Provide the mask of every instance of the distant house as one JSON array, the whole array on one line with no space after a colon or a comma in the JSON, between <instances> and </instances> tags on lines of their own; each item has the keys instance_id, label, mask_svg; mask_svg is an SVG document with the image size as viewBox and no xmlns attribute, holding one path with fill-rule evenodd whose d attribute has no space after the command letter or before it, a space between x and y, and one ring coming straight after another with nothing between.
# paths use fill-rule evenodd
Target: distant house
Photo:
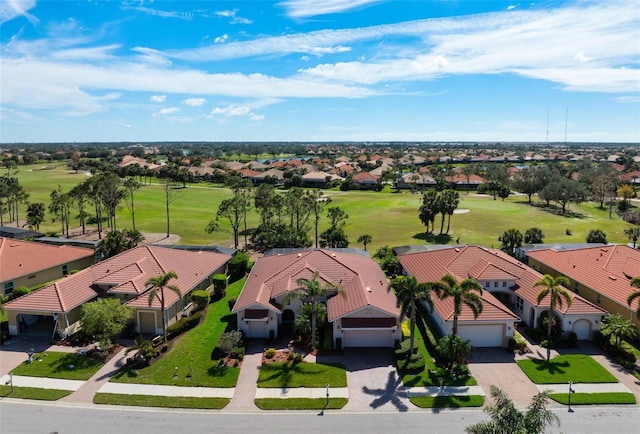
<instances>
[{"instance_id":1,"label":"distant house","mask_svg":"<svg viewBox=\"0 0 640 434\"><path fill-rule=\"evenodd\" d=\"M302 180L303 186L312 187L321 187L325 186L328 182L335 181L340 181L344 180L340 176L320 171L310 172L302 175Z\"/></svg>"},{"instance_id":2,"label":"distant house","mask_svg":"<svg viewBox=\"0 0 640 434\"><path fill-rule=\"evenodd\" d=\"M464 305L459 321L458 333L464 340L470 340L472 345L478 347L495 347L506 346L513 335L514 326L521 320L529 326L535 327L542 312L548 311L549 303L547 296L539 304L536 297L541 288L533 286L542 278L541 274L501 251L477 246L409 246L396 248L399 260L407 274L414 275L419 282L439 281L445 274L451 274L459 282L467 278L474 278L484 289L482 296L483 302L483 311L475 320L470 309ZM566 333L574 331L581 340L591 339L593 332L599 330L599 323L605 311L576 294L570 307L565 305L554 311L562 320L562 330ZM453 301L449 299L441 300L435 297L433 316L444 335L451 333L453 317Z\"/></svg>"},{"instance_id":3,"label":"distant house","mask_svg":"<svg viewBox=\"0 0 640 434\"><path fill-rule=\"evenodd\" d=\"M399 320L400 314L394 294L388 291L387 280L379 265L364 252L356 249L343 250L337 249L284 249L270 251L256 261L231 313L237 314L238 328L249 338L265 338L278 336L281 326L293 323L298 314L302 301L294 300L284 306L283 298L299 286L297 282L300 278L312 279L316 272L323 284L332 283L344 289L345 296L330 295L326 300L328 320L331 324L334 346L351 347L391 347L402 338Z\"/></svg>"},{"instance_id":4,"label":"distant house","mask_svg":"<svg viewBox=\"0 0 640 434\"><path fill-rule=\"evenodd\" d=\"M568 278L571 283L569 289L609 312L620 314L632 320L636 326L640 326L640 320L634 313L638 308L638 299L630 308L626 302L627 297L634 291L639 290L630 286L630 280L635 277L640 277L640 251L627 246L619 245L598 245L574 249L560 249L552 247L545 249L534 250L526 252L530 266L541 272L555 276L562 275Z\"/></svg>"},{"instance_id":5,"label":"distant house","mask_svg":"<svg viewBox=\"0 0 640 434\"><path fill-rule=\"evenodd\" d=\"M31 230L14 227L6 226L0 226L0 237L9 238L19 240L24 240L36 238L41 236L44 234Z\"/></svg>"},{"instance_id":6,"label":"distant house","mask_svg":"<svg viewBox=\"0 0 640 434\"><path fill-rule=\"evenodd\" d=\"M368 172L359 172L354 175L352 179L352 183L359 189L364 190L374 190L378 188L380 184L379 179L380 178L373 175Z\"/></svg>"},{"instance_id":7,"label":"distant house","mask_svg":"<svg viewBox=\"0 0 640 434\"><path fill-rule=\"evenodd\" d=\"M155 246L141 246L122 253L5 304L9 319L9 331L13 335L26 333L65 337L81 329L80 318L81 305L101 297L116 297L135 309L134 323L136 332L148 334L162 333L162 319L160 315L160 303L157 297L149 307L147 279L173 271L179 276L170 283L180 287L182 297L169 290L165 291L165 314L169 325L177 320L190 303L190 294L193 290L209 288L213 274L224 272L231 255L204 251L193 251Z\"/></svg>"},{"instance_id":8,"label":"distant house","mask_svg":"<svg viewBox=\"0 0 640 434\"><path fill-rule=\"evenodd\" d=\"M269 177L276 180L275 184L282 184L284 181L284 171L277 169L270 169L266 171L262 172L252 177L255 184L259 184L264 182Z\"/></svg>"},{"instance_id":9,"label":"distant house","mask_svg":"<svg viewBox=\"0 0 640 434\"><path fill-rule=\"evenodd\" d=\"M94 263L94 250L90 249L70 246L59 246L0 237L0 283L3 295L10 295L15 288L22 286L31 287L62 278L74 270L78 270L88 267Z\"/></svg>"}]
</instances>

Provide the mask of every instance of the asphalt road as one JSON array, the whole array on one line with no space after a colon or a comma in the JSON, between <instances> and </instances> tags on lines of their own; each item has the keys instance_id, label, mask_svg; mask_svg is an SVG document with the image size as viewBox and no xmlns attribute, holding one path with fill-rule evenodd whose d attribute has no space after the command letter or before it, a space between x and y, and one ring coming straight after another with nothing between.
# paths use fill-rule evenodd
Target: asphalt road
<instances>
[{"instance_id":1,"label":"asphalt road","mask_svg":"<svg viewBox=\"0 0 640 434\"><path fill-rule=\"evenodd\" d=\"M218 411L192 411L103 406L97 407L55 403L36 403L21 401L5 401L0 404L0 432L10 434L71 434L152 433L156 434L197 433L293 433L320 434L331 433L368 434L401 432L406 433L463 433L466 426L487 418L487 414L478 409L467 409L400 413L394 412L353 413L328 411L323 416L316 413L271 412L267 413L226 413ZM549 433L611 434L637 432L640 408L636 406L604 407L576 407L574 413L569 413L566 408L557 408L556 413L561 417L562 425L544 432Z\"/></svg>"}]
</instances>

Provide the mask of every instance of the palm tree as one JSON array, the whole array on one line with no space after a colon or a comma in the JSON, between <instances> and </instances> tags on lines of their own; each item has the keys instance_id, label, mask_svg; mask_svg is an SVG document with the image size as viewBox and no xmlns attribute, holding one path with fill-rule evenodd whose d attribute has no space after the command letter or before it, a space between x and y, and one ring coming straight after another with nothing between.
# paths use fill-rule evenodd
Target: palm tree
<instances>
[{"instance_id":1,"label":"palm tree","mask_svg":"<svg viewBox=\"0 0 640 434\"><path fill-rule=\"evenodd\" d=\"M453 298L454 308L452 334L457 336L458 322L458 318L461 313L463 305L468 306L472 311L475 319L479 316L483 309L483 304L481 296L483 291L482 287L474 278L468 278L459 283L456 280L452 275L446 274L440 281L431 283L434 291L438 294L440 299Z\"/></svg>"},{"instance_id":2,"label":"palm tree","mask_svg":"<svg viewBox=\"0 0 640 434\"><path fill-rule=\"evenodd\" d=\"M409 354L413 355L416 318L416 312L420 303L425 302L433 309L433 303L431 295L431 286L425 283L418 283L414 276L400 276L391 282L388 290L392 289L395 291L397 300L397 307L401 308L402 314L410 320L410 350Z\"/></svg>"},{"instance_id":3,"label":"palm tree","mask_svg":"<svg viewBox=\"0 0 640 434\"><path fill-rule=\"evenodd\" d=\"M294 299L310 300L311 306L311 345L312 349L316 349L317 317L318 311L317 306L318 302L318 298L330 295L334 292L346 298L346 294L342 288L330 282L323 284L319 278L319 272L315 271L311 279L305 278L300 278L296 281L299 287L291 291L284 297L282 302L283 306L288 304Z\"/></svg>"},{"instance_id":4,"label":"palm tree","mask_svg":"<svg viewBox=\"0 0 640 434\"><path fill-rule=\"evenodd\" d=\"M372 239L371 235L365 234L361 235L360 235L357 241L359 243L363 243L364 245L364 250L367 251L367 246L370 242L371 244Z\"/></svg>"},{"instance_id":5,"label":"palm tree","mask_svg":"<svg viewBox=\"0 0 640 434\"><path fill-rule=\"evenodd\" d=\"M633 247L635 250L637 242L640 237L640 226L634 226L632 227L626 228L624 229L624 233L629 239L629 240L633 242Z\"/></svg>"},{"instance_id":6,"label":"palm tree","mask_svg":"<svg viewBox=\"0 0 640 434\"><path fill-rule=\"evenodd\" d=\"M548 342L547 349L547 362L549 361L551 348L551 333L553 320L554 316L553 312L556 306L562 307L564 301L567 303L568 308L572 302L572 296L562 285L567 286L570 284L569 280L563 276L554 277L546 273L542 278L535 283L533 287L543 287L539 292L537 296L537 301L538 305L549 294L549 312L548 331L547 338Z\"/></svg>"},{"instance_id":7,"label":"palm tree","mask_svg":"<svg viewBox=\"0 0 640 434\"><path fill-rule=\"evenodd\" d=\"M613 336L615 346L619 348L621 339L624 338L632 339L638 337L638 332L634 324L628 319L619 314L608 314L602 319L601 331L604 336Z\"/></svg>"},{"instance_id":8,"label":"palm tree","mask_svg":"<svg viewBox=\"0 0 640 434\"><path fill-rule=\"evenodd\" d=\"M632 303L636 298L640 299L640 291L635 291L630 294L627 299L627 304L628 304L630 308ZM636 277L631 280L631 286L635 288L640 288L640 277ZM638 306L636 311L636 315L639 319L640 317L640 303L639 301Z\"/></svg>"},{"instance_id":9,"label":"palm tree","mask_svg":"<svg viewBox=\"0 0 640 434\"><path fill-rule=\"evenodd\" d=\"M552 411L546 408L548 397L548 392L541 392L534 396L525 413L522 412L515 407L513 401L502 390L491 384L490 389L491 396L495 401L495 405L489 406L485 409L490 415L491 421L480 422L470 426L465 429L466 433L475 434L512 433L541 433L548 424L554 424L560 427L560 420Z\"/></svg>"},{"instance_id":10,"label":"palm tree","mask_svg":"<svg viewBox=\"0 0 640 434\"><path fill-rule=\"evenodd\" d=\"M174 271L170 271L162 275L154 277L147 280L146 284L151 286L149 293L148 304L150 307L153 303L153 299L157 297L160 302L160 307L163 324L163 337L165 343L167 340L167 330L165 311L165 288L170 290L177 294L180 298L181 292L178 286L167 284L172 279L177 279L178 277Z\"/></svg>"},{"instance_id":11,"label":"palm tree","mask_svg":"<svg viewBox=\"0 0 640 434\"><path fill-rule=\"evenodd\" d=\"M444 205L448 216L446 233L448 234L450 229L450 225L451 217L454 213L458 206L460 202L460 198L458 192L454 190L446 190L443 192L444 200Z\"/></svg>"}]
</instances>

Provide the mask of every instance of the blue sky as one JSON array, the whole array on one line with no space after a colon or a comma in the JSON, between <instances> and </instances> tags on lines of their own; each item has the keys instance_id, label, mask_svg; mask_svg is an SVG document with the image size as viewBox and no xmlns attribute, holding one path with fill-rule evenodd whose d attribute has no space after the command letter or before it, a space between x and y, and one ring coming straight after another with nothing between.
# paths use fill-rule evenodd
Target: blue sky
<instances>
[{"instance_id":1,"label":"blue sky","mask_svg":"<svg viewBox=\"0 0 640 434\"><path fill-rule=\"evenodd\" d=\"M1 142L168 141L553 141L568 142L640 142L640 4L637 0L520 2L459 0L419 1L345 0L195 1L1 0L0 5L0 138Z\"/></svg>"}]
</instances>

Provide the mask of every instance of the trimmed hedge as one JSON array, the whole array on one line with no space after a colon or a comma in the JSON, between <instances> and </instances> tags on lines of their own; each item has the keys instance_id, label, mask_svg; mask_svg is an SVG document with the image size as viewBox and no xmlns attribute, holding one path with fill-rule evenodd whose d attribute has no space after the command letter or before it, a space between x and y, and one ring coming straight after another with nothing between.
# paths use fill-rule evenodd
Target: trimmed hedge
<instances>
[{"instance_id":1,"label":"trimmed hedge","mask_svg":"<svg viewBox=\"0 0 640 434\"><path fill-rule=\"evenodd\" d=\"M249 255L243 252L239 252L228 262L229 278L229 282L234 282L242 278L246 274L248 267L249 259Z\"/></svg>"},{"instance_id":2,"label":"trimmed hedge","mask_svg":"<svg viewBox=\"0 0 640 434\"><path fill-rule=\"evenodd\" d=\"M214 288L214 294L221 296L225 294L225 290L227 287L227 276L224 274L215 274L213 277L212 281Z\"/></svg>"},{"instance_id":3,"label":"trimmed hedge","mask_svg":"<svg viewBox=\"0 0 640 434\"><path fill-rule=\"evenodd\" d=\"M202 310L209 304L210 298L209 293L205 290L196 290L191 293L191 299L194 303L197 311Z\"/></svg>"},{"instance_id":4,"label":"trimmed hedge","mask_svg":"<svg viewBox=\"0 0 640 434\"><path fill-rule=\"evenodd\" d=\"M197 312L186 318L182 318L178 321L170 326L167 327L167 333L168 339L171 339L186 331L191 329L198 325L200 321L202 316L202 312Z\"/></svg>"}]
</instances>

